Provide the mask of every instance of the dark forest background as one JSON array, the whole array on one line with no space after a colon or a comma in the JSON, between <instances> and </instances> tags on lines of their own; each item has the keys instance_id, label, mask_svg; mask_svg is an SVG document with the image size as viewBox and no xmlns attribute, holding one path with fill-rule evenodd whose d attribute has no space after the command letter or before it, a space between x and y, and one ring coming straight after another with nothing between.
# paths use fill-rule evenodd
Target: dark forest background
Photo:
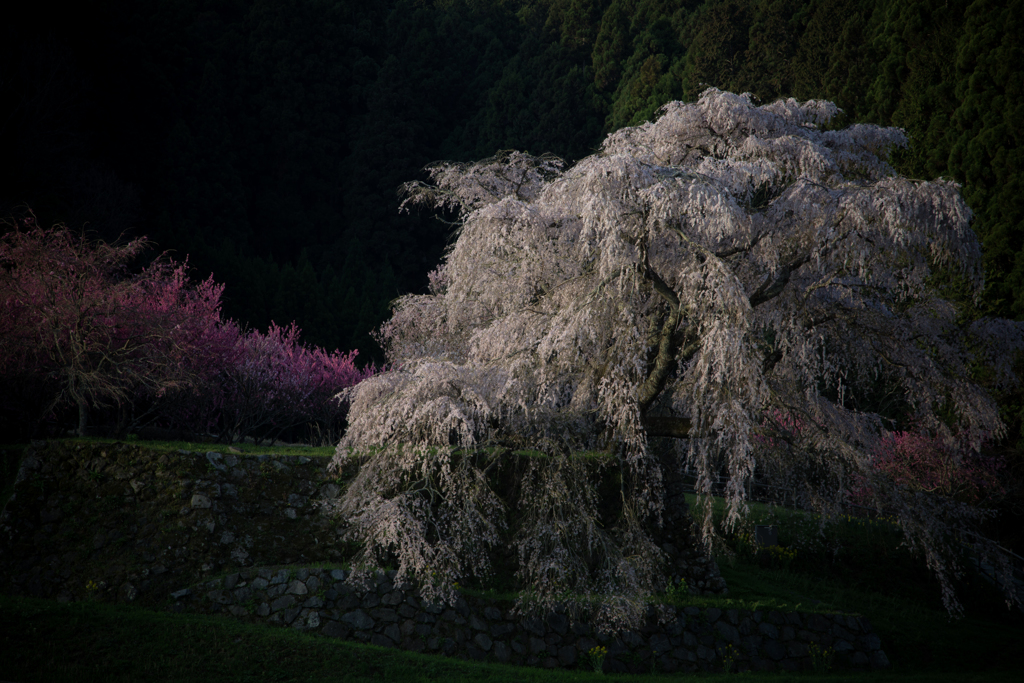
<instances>
[{"instance_id":1,"label":"dark forest background","mask_svg":"<svg viewBox=\"0 0 1024 683\"><path fill-rule=\"evenodd\" d=\"M101 0L72 7L45 2L21 4L22 19L0 21L0 216L18 216L31 207L43 225L61 222L107 240L144 234L179 260L188 255L194 276L226 283L225 314L255 328L296 320L306 341L330 349L360 349L362 360L382 360L369 332L389 316L389 302L402 293L421 292L452 235L450 225L429 215L399 214L397 188L433 160L474 160L511 147L575 160L593 152L609 131L651 119L667 100L694 100L707 85L753 94L762 102L787 97L833 99L845 112L843 121L902 126L913 143L897 160L900 172L917 178L951 177L962 183L984 246L989 288L977 313L1024 319L1024 63L1022 2L981 0L381 0Z\"/></svg>"}]
</instances>

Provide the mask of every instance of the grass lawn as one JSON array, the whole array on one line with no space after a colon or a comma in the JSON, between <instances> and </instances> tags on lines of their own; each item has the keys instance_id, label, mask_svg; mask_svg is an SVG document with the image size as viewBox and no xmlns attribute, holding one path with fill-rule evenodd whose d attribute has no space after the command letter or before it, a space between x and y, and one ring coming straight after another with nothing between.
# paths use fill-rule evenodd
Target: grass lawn
<instances>
[{"instance_id":1,"label":"grass lawn","mask_svg":"<svg viewBox=\"0 0 1024 683\"><path fill-rule=\"evenodd\" d=\"M303 455L309 457L332 457L335 453L335 447L331 446L281 445L270 445L239 442L228 444L221 443L174 441L138 441L130 438L126 443L135 443L139 445L143 445L148 449L164 451L171 451L186 450L198 452L206 452L211 451L223 453L230 452L251 455L271 454L276 455ZM113 439L100 437L75 437L61 440L62 442L87 444L98 443L113 443Z\"/></svg>"},{"instance_id":2,"label":"grass lawn","mask_svg":"<svg viewBox=\"0 0 1024 683\"><path fill-rule=\"evenodd\" d=\"M997 631L991 625L984 633L961 640L965 633L975 630L977 623L918 625L934 636L943 637L941 645L962 642L948 659L952 666L918 668L913 661L895 661L891 671L872 673L787 674L605 675L580 671L550 671L493 664L480 664L434 656L428 656L327 639L286 629L244 624L225 617L156 613L137 608L95 603L58 604L52 601L0 596L0 675L6 681L94 681L108 683L139 681L315 681L319 683L367 681L532 681L536 682L645 680L650 682L688 678L739 678L743 680L788 681L1021 681L1021 668L1002 666L1010 658L984 659L987 649L1018 648L1024 634L1019 626L1003 633L996 642L979 651L976 642ZM982 657L974 671L970 665L973 655Z\"/></svg>"}]
</instances>

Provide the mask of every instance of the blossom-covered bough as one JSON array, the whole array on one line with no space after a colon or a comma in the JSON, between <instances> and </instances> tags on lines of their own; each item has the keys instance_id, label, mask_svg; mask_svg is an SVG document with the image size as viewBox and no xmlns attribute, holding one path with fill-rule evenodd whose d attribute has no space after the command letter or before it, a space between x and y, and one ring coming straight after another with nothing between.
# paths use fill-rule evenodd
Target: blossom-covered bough
<instances>
[{"instance_id":1,"label":"blossom-covered bough","mask_svg":"<svg viewBox=\"0 0 1024 683\"><path fill-rule=\"evenodd\" d=\"M902 421L940 437L980 443L1003 433L996 406L971 372L981 364L994 370L992 382L1014 382L1009 362L1022 345L1021 324L989 318L966 326L936 288L937 276L965 281L976 295L983 288L979 245L957 186L949 181L924 182L898 177L887 162L890 149L907 143L901 130L867 125L828 129L838 109L828 102L787 100L755 107L749 97L710 89L696 102L666 104L657 121L609 134L600 151L567 169L557 158L510 152L476 163L440 163L429 168L432 184L408 184L406 205L424 204L460 212L457 240L431 278L430 294L402 297L381 332L391 367L353 388L349 427L334 461L341 468L358 456L362 468L338 506L372 559L390 553L401 574L419 578L434 597L449 597L453 581L490 572L491 551L503 542L514 544L519 578L541 605L587 595L599 621L622 625L637 617L643 598L660 585L662 553L651 538L661 519L665 468L691 468L703 493L720 474L727 477L728 527L745 514L745 487L755 475L785 481L806 507L828 515L842 511L853 481L869 481L873 504L893 515L939 577L948 609L959 609L952 588L962 541L995 558L997 547L966 533L985 514L979 509L897 485L871 467L871 451L893 426L865 398L882 380L902 397ZM601 513L594 462L579 453L602 450L619 473L618 511L611 522ZM516 471L514 496L494 476L517 447L543 452ZM705 541L715 536L709 495L699 514ZM650 447L652 437L676 437L679 447L667 455Z\"/></svg>"}]
</instances>

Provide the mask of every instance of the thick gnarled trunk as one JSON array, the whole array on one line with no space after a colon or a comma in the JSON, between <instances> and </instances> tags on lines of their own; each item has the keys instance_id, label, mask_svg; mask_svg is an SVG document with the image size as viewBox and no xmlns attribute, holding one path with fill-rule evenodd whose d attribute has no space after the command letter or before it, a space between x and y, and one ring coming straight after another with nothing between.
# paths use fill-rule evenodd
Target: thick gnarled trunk
<instances>
[{"instance_id":1,"label":"thick gnarled trunk","mask_svg":"<svg viewBox=\"0 0 1024 683\"><path fill-rule=\"evenodd\" d=\"M667 577L675 585L682 579L697 594L710 595L714 594L727 595L728 589L715 560L707 551L695 532L686 497L687 489L678 455L674 446L668 439L654 438L649 446L657 453L662 470L664 493L664 504L661 527L652 530L652 536L668 559Z\"/></svg>"}]
</instances>

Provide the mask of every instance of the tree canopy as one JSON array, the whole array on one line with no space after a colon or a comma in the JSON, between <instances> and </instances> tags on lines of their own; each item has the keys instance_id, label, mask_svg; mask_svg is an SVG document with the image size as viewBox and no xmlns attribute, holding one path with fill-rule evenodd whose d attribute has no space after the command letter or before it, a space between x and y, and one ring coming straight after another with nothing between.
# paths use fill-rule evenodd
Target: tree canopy
<instances>
[{"instance_id":1,"label":"tree canopy","mask_svg":"<svg viewBox=\"0 0 1024 683\"><path fill-rule=\"evenodd\" d=\"M461 577L490 572L488 550L513 526L521 581L546 605L570 593L601 596L598 618L621 624L636 618L641 597L658 586L661 553L650 537L661 515L664 467L691 468L704 494L721 473L727 477L728 526L744 516L747 484L754 476L772 478L797 491L800 504L828 515L842 513L856 481L873 506L891 513L939 577L949 609L958 608L951 586L959 542L993 555L996 547L969 534L985 512L948 498L909 488L872 465L874 451L898 421L942 441L966 443L975 450L1005 429L987 388L1016 382L1008 358L1024 346L1024 325L992 317L965 322L940 292L940 278L960 277L976 297L983 291L981 253L968 208L954 182L909 180L894 173L889 154L907 143L901 130L870 125L829 128L839 109L829 102L784 100L758 107L747 96L707 89L696 102L666 104L657 121L609 134L599 152L569 167L556 157L509 152L475 163L440 163L429 167L430 182L406 185L406 201L459 212L457 239L432 277L430 294L403 296L380 334L391 368L353 387L349 429L337 449L336 466L370 452L340 506L366 548L367 560L393 552L401 574L419 577L441 596ZM596 507L598 485L578 453L597 450L613 455L622 471L621 507L613 525L601 526ZM495 487L491 471L511 447L543 451L523 480L514 510ZM659 458L650 445L653 436L679 437L675 458ZM706 542L715 536L708 496L701 525ZM896 408L878 399L879 392L901 397ZM977 369L988 368L984 387Z\"/></svg>"}]
</instances>

